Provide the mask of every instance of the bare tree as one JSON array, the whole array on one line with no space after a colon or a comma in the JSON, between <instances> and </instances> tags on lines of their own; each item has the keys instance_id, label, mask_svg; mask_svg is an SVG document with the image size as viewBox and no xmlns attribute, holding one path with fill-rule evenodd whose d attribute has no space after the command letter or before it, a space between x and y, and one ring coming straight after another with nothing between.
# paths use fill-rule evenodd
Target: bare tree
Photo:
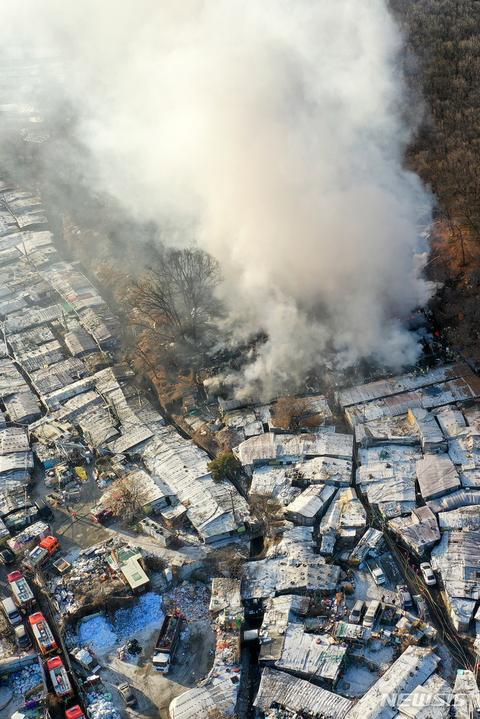
<instances>
[{"instance_id":1,"label":"bare tree","mask_svg":"<svg viewBox=\"0 0 480 719\"><path fill-rule=\"evenodd\" d=\"M127 476L115 481L107 493L107 502L114 515L122 518L127 522L131 522L137 517L144 515L143 509L147 503L147 495L143 487L136 482L134 478Z\"/></svg>"},{"instance_id":2,"label":"bare tree","mask_svg":"<svg viewBox=\"0 0 480 719\"><path fill-rule=\"evenodd\" d=\"M307 398L301 398L293 396L286 396L281 398L276 402L272 416L275 423L278 427L288 431L297 431L304 425L304 421L313 414L310 400Z\"/></svg>"},{"instance_id":3,"label":"bare tree","mask_svg":"<svg viewBox=\"0 0 480 719\"><path fill-rule=\"evenodd\" d=\"M132 318L134 323L146 330L157 343L175 344L179 350L186 351L190 357L203 348L210 329L221 310L220 304L215 295L215 290L220 280L220 272L218 262L202 250L194 249L170 250L163 251L158 266L146 273L134 283L130 290L128 299L132 310Z\"/></svg>"}]
</instances>

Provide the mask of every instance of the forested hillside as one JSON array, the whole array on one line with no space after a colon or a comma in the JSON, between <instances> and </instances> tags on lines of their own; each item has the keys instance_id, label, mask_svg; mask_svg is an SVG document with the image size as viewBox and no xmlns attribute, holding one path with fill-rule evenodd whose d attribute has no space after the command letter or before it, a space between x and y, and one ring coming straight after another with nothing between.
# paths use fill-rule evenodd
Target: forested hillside
<instances>
[{"instance_id":1,"label":"forested hillside","mask_svg":"<svg viewBox=\"0 0 480 719\"><path fill-rule=\"evenodd\" d=\"M404 62L407 79L413 95L423 93L423 118L406 160L431 188L437 199L435 232L432 241L432 256L429 267L432 278L447 281L434 306L435 316L449 343L467 356L475 356L480 320L478 296L480 277L480 4L477 0L390 0L406 38Z\"/></svg>"}]
</instances>

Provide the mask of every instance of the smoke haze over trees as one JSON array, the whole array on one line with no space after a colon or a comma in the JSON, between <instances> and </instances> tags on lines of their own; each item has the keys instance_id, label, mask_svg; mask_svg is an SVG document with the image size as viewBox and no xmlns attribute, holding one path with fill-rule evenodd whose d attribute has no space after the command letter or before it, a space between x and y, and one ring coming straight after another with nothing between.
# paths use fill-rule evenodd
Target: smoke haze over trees
<instances>
[{"instance_id":1,"label":"smoke haze over trees","mask_svg":"<svg viewBox=\"0 0 480 719\"><path fill-rule=\"evenodd\" d=\"M414 362L419 352L416 338L403 328L411 309L426 302L432 290L422 276L420 230L430 221L431 199L416 174L404 168L404 156L414 128L405 121L404 105L407 100L401 69L402 37L384 0L363 3L352 0L239 2L222 0L157 3L151 0L66 3L59 0L22 1L2 10L1 42L5 53L31 52L55 58L47 93L52 115L68 108L75 148L59 144L49 171L71 166L82 182L113 200L128 218L158 227L163 241L177 247L196 244L220 265L223 279L216 296L227 307L230 326L240 340L263 330L268 337L251 364L235 378L239 392L261 383L265 396L301 382L306 371L334 350L338 367L369 357L395 368Z\"/></svg>"},{"instance_id":2,"label":"smoke haze over trees","mask_svg":"<svg viewBox=\"0 0 480 719\"><path fill-rule=\"evenodd\" d=\"M480 277L480 109L480 4L474 0L390 0L405 37L404 65L408 84L413 91L423 95L425 108L423 120L409 150L408 163L432 189L437 199L435 228L432 237L432 256L429 269L433 278L443 283L433 306L437 326L443 329L444 338L451 347L476 363L480 361L478 346L480 323L479 285Z\"/></svg>"}]
</instances>

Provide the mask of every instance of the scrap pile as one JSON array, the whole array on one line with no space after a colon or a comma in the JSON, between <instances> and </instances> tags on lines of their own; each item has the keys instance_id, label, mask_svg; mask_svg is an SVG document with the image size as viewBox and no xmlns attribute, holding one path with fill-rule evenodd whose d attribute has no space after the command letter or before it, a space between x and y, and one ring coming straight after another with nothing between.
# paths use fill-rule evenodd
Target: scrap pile
<instances>
[{"instance_id":1,"label":"scrap pile","mask_svg":"<svg viewBox=\"0 0 480 719\"><path fill-rule=\"evenodd\" d=\"M167 611L177 609L184 615L189 622L196 621L203 621L209 619L209 609L210 593L208 588L204 585L200 583L183 582L178 586L164 594L164 605Z\"/></svg>"},{"instance_id":2,"label":"scrap pile","mask_svg":"<svg viewBox=\"0 0 480 719\"><path fill-rule=\"evenodd\" d=\"M120 590L123 586L121 582L108 573L105 556L109 550L105 547L98 547L92 552L91 547L87 553L81 554L72 564L71 571L63 576L51 578L48 583L49 589L61 615L76 612L86 601L88 596L93 592L100 594L104 591Z\"/></svg>"},{"instance_id":3,"label":"scrap pile","mask_svg":"<svg viewBox=\"0 0 480 719\"><path fill-rule=\"evenodd\" d=\"M9 680L10 686L14 694L18 696L23 696L39 686L39 695L43 694L44 687L42 674L39 665L35 662L19 671L10 674Z\"/></svg>"},{"instance_id":4,"label":"scrap pile","mask_svg":"<svg viewBox=\"0 0 480 719\"><path fill-rule=\"evenodd\" d=\"M148 628L160 625L164 617L162 609L162 596L151 592L141 596L134 604L118 609L110 620L103 614L94 614L84 617L79 624L77 636L72 637L73 643L83 646L91 647L98 654L107 652L120 642L129 640L136 634Z\"/></svg>"},{"instance_id":5,"label":"scrap pile","mask_svg":"<svg viewBox=\"0 0 480 719\"><path fill-rule=\"evenodd\" d=\"M88 707L88 714L91 719L121 719L120 714L113 704L111 694L96 690L88 693L86 699Z\"/></svg>"}]
</instances>

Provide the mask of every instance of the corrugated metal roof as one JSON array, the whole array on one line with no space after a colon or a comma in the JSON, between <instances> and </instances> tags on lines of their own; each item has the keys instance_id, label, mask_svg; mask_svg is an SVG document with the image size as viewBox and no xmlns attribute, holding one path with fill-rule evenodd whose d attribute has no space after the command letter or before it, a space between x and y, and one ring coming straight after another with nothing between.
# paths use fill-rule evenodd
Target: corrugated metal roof
<instances>
[{"instance_id":1,"label":"corrugated metal roof","mask_svg":"<svg viewBox=\"0 0 480 719\"><path fill-rule=\"evenodd\" d=\"M336 491L335 487L328 485L315 484L306 489L285 508L285 514L295 521L298 516L309 522L313 522L317 516L325 511L328 505Z\"/></svg>"},{"instance_id":2,"label":"corrugated metal roof","mask_svg":"<svg viewBox=\"0 0 480 719\"><path fill-rule=\"evenodd\" d=\"M331 456L351 460L353 452L353 435L326 432L314 434L298 434L294 435L266 433L262 435L252 437L244 441L234 450L243 465L248 466L258 463L268 463L272 461L298 461L299 459L318 456Z\"/></svg>"},{"instance_id":3,"label":"corrugated metal roof","mask_svg":"<svg viewBox=\"0 0 480 719\"><path fill-rule=\"evenodd\" d=\"M412 693L403 700L399 706L400 717L406 717L409 719L446 719L450 710L449 697L451 690L450 686L437 674L433 674L424 685L416 687Z\"/></svg>"},{"instance_id":4,"label":"corrugated metal roof","mask_svg":"<svg viewBox=\"0 0 480 719\"><path fill-rule=\"evenodd\" d=\"M480 713L480 693L475 675L469 670L463 669L457 671L455 682L453 690L454 700L455 716L459 719L471 719Z\"/></svg>"},{"instance_id":5,"label":"corrugated metal roof","mask_svg":"<svg viewBox=\"0 0 480 719\"><path fill-rule=\"evenodd\" d=\"M476 600L480 599L480 531L474 530L452 530L444 532L440 544L433 548L431 555L432 566L441 573L446 592L452 597L464 598Z\"/></svg>"},{"instance_id":6,"label":"corrugated metal roof","mask_svg":"<svg viewBox=\"0 0 480 719\"><path fill-rule=\"evenodd\" d=\"M28 433L27 428L9 427L0 431L0 456L15 453L25 452L30 450Z\"/></svg>"},{"instance_id":7,"label":"corrugated metal roof","mask_svg":"<svg viewBox=\"0 0 480 719\"><path fill-rule=\"evenodd\" d=\"M432 500L427 503L434 513L456 509L457 509L463 506L473 506L480 505L480 490L474 489L460 489L438 499Z\"/></svg>"},{"instance_id":8,"label":"corrugated metal roof","mask_svg":"<svg viewBox=\"0 0 480 719\"><path fill-rule=\"evenodd\" d=\"M224 715L229 716L233 716L238 692L238 684L234 684L230 678L221 680L217 683L209 683L208 685L191 689L173 699L169 706L169 712L171 719L209 719L218 712L220 716Z\"/></svg>"},{"instance_id":9,"label":"corrugated metal roof","mask_svg":"<svg viewBox=\"0 0 480 719\"><path fill-rule=\"evenodd\" d=\"M450 457L446 454L427 454L421 459L417 460L416 467L416 471L421 493L425 501L435 499L456 489L461 486L459 475Z\"/></svg>"},{"instance_id":10,"label":"corrugated metal roof","mask_svg":"<svg viewBox=\"0 0 480 719\"><path fill-rule=\"evenodd\" d=\"M397 706L390 706L392 699L398 701L398 695L410 694L419 684L423 684L435 670L440 660L430 649L414 646L409 646L348 713L348 719L392 719L397 713Z\"/></svg>"},{"instance_id":11,"label":"corrugated metal roof","mask_svg":"<svg viewBox=\"0 0 480 719\"><path fill-rule=\"evenodd\" d=\"M21 423L30 422L39 418L42 414L36 397L30 390L19 392L10 396L4 400L6 411L11 421Z\"/></svg>"},{"instance_id":12,"label":"corrugated metal roof","mask_svg":"<svg viewBox=\"0 0 480 719\"><path fill-rule=\"evenodd\" d=\"M287 628L280 658L275 663L277 667L301 674L334 682L338 677L347 649L345 645L332 643L330 635L306 634L304 624L290 623Z\"/></svg>"},{"instance_id":13,"label":"corrugated metal roof","mask_svg":"<svg viewBox=\"0 0 480 719\"><path fill-rule=\"evenodd\" d=\"M344 408L348 406L367 402L384 397L409 391L447 380L462 376L463 372L469 371L468 365L460 364L434 368L427 372L419 373L409 373L345 389L336 393L336 401Z\"/></svg>"},{"instance_id":14,"label":"corrugated metal roof","mask_svg":"<svg viewBox=\"0 0 480 719\"><path fill-rule=\"evenodd\" d=\"M287 673L269 668L265 668L262 673L258 692L253 705L264 712L277 705L290 711L324 719L343 719L352 706L353 702L346 698L315 685L306 680L295 677Z\"/></svg>"},{"instance_id":15,"label":"corrugated metal roof","mask_svg":"<svg viewBox=\"0 0 480 719\"><path fill-rule=\"evenodd\" d=\"M349 486L352 482L353 464L351 460L334 457L328 457L324 456L314 458L296 463L293 468L288 470L293 478L315 483L322 482L339 486Z\"/></svg>"},{"instance_id":16,"label":"corrugated metal roof","mask_svg":"<svg viewBox=\"0 0 480 719\"><path fill-rule=\"evenodd\" d=\"M183 438L170 426L158 428L155 436L142 451L144 462L151 473L159 477L171 487L174 493L187 508L188 517L200 535L207 541L213 541L215 537L233 533L242 528L245 521L249 520L249 511L248 504L232 485L226 482L214 482L208 470L209 456L191 441Z\"/></svg>"}]
</instances>

